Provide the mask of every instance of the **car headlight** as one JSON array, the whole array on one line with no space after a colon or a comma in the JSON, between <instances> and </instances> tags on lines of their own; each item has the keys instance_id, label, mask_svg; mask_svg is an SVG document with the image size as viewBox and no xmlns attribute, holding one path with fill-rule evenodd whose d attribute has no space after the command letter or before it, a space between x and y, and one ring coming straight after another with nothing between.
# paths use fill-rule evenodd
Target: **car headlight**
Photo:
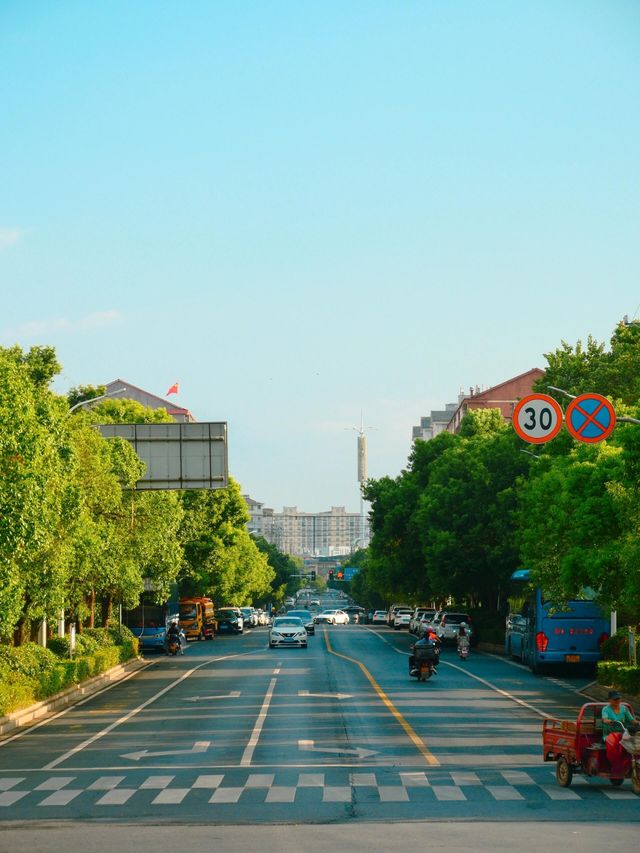
<instances>
[{"instance_id":1,"label":"car headlight","mask_svg":"<svg viewBox=\"0 0 640 853\"><path fill-rule=\"evenodd\" d=\"M271 636L274 637L281 637L281 634L277 631L273 630L271 633Z\"/></svg>"},{"instance_id":2,"label":"car headlight","mask_svg":"<svg viewBox=\"0 0 640 853\"><path fill-rule=\"evenodd\" d=\"M306 637L306 631L302 630L304 631L301 631L297 632L295 636L299 638L304 637Z\"/></svg>"}]
</instances>

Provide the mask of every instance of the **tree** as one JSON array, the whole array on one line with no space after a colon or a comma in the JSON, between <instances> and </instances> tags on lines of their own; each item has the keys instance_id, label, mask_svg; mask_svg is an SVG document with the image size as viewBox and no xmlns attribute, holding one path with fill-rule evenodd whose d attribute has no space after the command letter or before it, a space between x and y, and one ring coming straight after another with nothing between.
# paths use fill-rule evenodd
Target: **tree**
<instances>
[{"instance_id":1,"label":"tree","mask_svg":"<svg viewBox=\"0 0 640 853\"><path fill-rule=\"evenodd\" d=\"M303 567L303 561L299 558L295 558L279 550L276 546L259 535L252 538L259 551L266 555L269 565L274 573L271 588L268 593L271 598L278 603L282 603L287 595L293 595L298 587L298 579L292 576L302 573Z\"/></svg>"},{"instance_id":2,"label":"tree","mask_svg":"<svg viewBox=\"0 0 640 853\"><path fill-rule=\"evenodd\" d=\"M92 385L81 385L70 388L67 394L67 401L70 409L82 402L90 400L102 396L106 393L106 385L100 385L96 386Z\"/></svg>"}]
</instances>

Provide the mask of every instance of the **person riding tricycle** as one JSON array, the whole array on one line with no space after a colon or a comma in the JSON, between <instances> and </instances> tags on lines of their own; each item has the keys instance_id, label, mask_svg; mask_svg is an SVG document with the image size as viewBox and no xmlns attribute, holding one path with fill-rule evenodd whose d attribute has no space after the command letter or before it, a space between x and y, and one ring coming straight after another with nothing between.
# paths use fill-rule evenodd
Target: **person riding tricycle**
<instances>
[{"instance_id":1,"label":"person riding tricycle","mask_svg":"<svg viewBox=\"0 0 640 853\"><path fill-rule=\"evenodd\" d=\"M576 721L545 720L543 726L543 761L556 761L556 780L561 787L570 787L574 771L590 777L608 778L613 786L621 786L626 778L630 778L634 793L640 796L640 735L636 734L638 727L631 707L626 703L621 703L619 694L612 690L609 703L586 703L580 710Z\"/></svg>"}]
</instances>

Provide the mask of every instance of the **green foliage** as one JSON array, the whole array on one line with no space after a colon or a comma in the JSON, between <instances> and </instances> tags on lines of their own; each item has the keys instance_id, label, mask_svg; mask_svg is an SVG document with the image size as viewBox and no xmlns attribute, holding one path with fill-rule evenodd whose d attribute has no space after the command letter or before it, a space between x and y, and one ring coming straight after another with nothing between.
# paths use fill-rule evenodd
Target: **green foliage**
<instances>
[{"instance_id":1,"label":"green foliage","mask_svg":"<svg viewBox=\"0 0 640 853\"><path fill-rule=\"evenodd\" d=\"M96 386L90 385L80 385L75 387L71 387L67 393L67 401L70 408L72 408L80 403L102 396L106 393L106 385L100 385Z\"/></svg>"},{"instance_id":2,"label":"green foliage","mask_svg":"<svg viewBox=\"0 0 640 853\"><path fill-rule=\"evenodd\" d=\"M604 661L616 661L629 663L629 633L627 627L620 629L611 637L601 645L602 657Z\"/></svg>"},{"instance_id":3,"label":"green foliage","mask_svg":"<svg viewBox=\"0 0 640 853\"><path fill-rule=\"evenodd\" d=\"M634 666L620 662L607 660L599 662L597 666L597 679L598 683L606 686L615 688L627 694L640 697L640 666Z\"/></svg>"}]
</instances>

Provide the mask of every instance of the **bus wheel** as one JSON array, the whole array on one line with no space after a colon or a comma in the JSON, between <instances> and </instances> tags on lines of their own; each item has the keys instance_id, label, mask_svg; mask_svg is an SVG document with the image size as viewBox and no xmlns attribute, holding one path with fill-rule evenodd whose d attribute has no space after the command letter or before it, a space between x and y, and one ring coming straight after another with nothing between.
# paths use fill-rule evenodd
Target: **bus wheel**
<instances>
[{"instance_id":1,"label":"bus wheel","mask_svg":"<svg viewBox=\"0 0 640 853\"><path fill-rule=\"evenodd\" d=\"M556 768L556 779L559 786L564 787L569 787L572 781L573 771L565 757L561 756L557 761Z\"/></svg>"}]
</instances>

